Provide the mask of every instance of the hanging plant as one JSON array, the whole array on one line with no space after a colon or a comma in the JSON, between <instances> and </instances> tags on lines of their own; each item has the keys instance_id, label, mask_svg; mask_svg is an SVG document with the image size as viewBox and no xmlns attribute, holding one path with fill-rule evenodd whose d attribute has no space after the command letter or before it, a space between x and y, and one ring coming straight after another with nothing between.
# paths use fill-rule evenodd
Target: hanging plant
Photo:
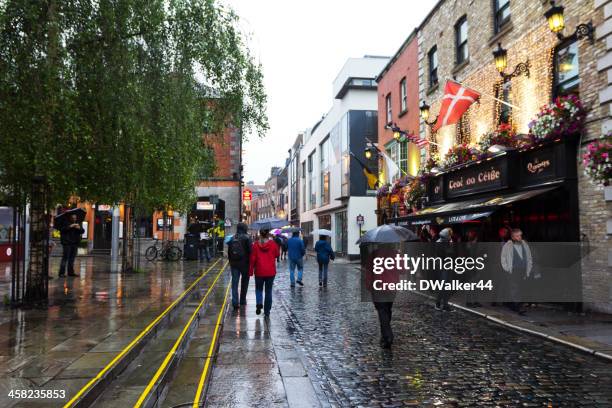
<instances>
[{"instance_id":1,"label":"hanging plant","mask_svg":"<svg viewBox=\"0 0 612 408\"><path fill-rule=\"evenodd\" d=\"M446 168L466 163L470 161L476 160L480 157L480 152L476 149L465 144L460 144L452 147L447 153L442 164Z\"/></svg>"},{"instance_id":2,"label":"hanging plant","mask_svg":"<svg viewBox=\"0 0 612 408\"><path fill-rule=\"evenodd\" d=\"M497 129L482 135L479 141L479 150L486 153L491 146L498 145L512 148L516 148L521 144L521 140L517 136L516 132L512 128L511 124L501 124Z\"/></svg>"},{"instance_id":3,"label":"hanging plant","mask_svg":"<svg viewBox=\"0 0 612 408\"><path fill-rule=\"evenodd\" d=\"M538 143L547 139L560 137L582 131L586 116L586 112L579 98L573 94L568 96L559 97L551 104L542 108L541 112L537 116L529 125L530 130L530 134L534 143Z\"/></svg>"},{"instance_id":4,"label":"hanging plant","mask_svg":"<svg viewBox=\"0 0 612 408\"><path fill-rule=\"evenodd\" d=\"M599 186L609 186L612 178L612 164L610 160L612 153L612 133L609 133L606 137L593 141L586 146L586 152L583 156L584 174L590 178L593 183Z\"/></svg>"},{"instance_id":5,"label":"hanging plant","mask_svg":"<svg viewBox=\"0 0 612 408\"><path fill-rule=\"evenodd\" d=\"M377 197L381 197L385 196L389 194L389 184L383 184L377 191Z\"/></svg>"},{"instance_id":6,"label":"hanging plant","mask_svg":"<svg viewBox=\"0 0 612 408\"><path fill-rule=\"evenodd\" d=\"M404 194L404 202L407 207L419 207L421 204L421 200L425 195L426 191L424 186L418 178L412 181L407 188Z\"/></svg>"}]
</instances>

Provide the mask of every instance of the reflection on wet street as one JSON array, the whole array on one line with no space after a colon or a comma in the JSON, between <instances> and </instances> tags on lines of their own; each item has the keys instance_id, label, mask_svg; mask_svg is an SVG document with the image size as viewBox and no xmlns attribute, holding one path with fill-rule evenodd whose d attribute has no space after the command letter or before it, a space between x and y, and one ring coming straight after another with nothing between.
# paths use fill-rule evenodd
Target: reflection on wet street
<instances>
[{"instance_id":1,"label":"reflection on wet street","mask_svg":"<svg viewBox=\"0 0 612 408\"><path fill-rule=\"evenodd\" d=\"M196 262L187 263L145 263L145 272L128 274L112 273L108 260L103 257L78 257L75 264L76 272L81 276L73 278L54 278L49 283L49 308L45 310L32 309L28 310L3 308L0 313L0 407L31 406L32 400L20 402L7 396L11 390L40 389L65 391L68 398L91 378L150 322L176 299L199 274L205 265L201 265ZM0 294L8 296L10 285L10 265L1 264ZM60 406L66 399L39 401L44 406ZM53 276L57 276L59 258L52 258L51 269Z\"/></svg>"},{"instance_id":2,"label":"reflection on wet street","mask_svg":"<svg viewBox=\"0 0 612 408\"><path fill-rule=\"evenodd\" d=\"M237 407L261 406L265 401L271 406L319 406L398 407L402 406L547 407L612 407L612 364L605 361L541 339L507 330L484 319L460 312L442 313L420 300L395 306L393 313L395 341L392 351L381 350L378 321L372 304L360 302L359 272L354 265L331 264L329 273L330 283L326 289L318 288L316 264L311 258L306 265L303 287L290 288L285 265L275 280L275 298L270 325L264 325L263 319L255 315L252 306L245 311L227 316L219 354L209 391L210 406ZM317 400L314 405L303 404L314 396Z\"/></svg>"}]
</instances>

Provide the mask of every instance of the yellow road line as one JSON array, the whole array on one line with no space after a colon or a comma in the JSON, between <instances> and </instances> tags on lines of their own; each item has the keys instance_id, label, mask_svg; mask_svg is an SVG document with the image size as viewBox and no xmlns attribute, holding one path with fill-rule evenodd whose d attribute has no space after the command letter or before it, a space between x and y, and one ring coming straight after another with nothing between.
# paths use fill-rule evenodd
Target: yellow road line
<instances>
[{"instance_id":1,"label":"yellow road line","mask_svg":"<svg viewBox=\"0 0 612 408\"><path fill-rule=\"evenodd\" d=\"M195 318L209 295L214 288L218 280L225 269L228 263L227 261L210 286L199 304L195 309L170 351L167 354L165 358L153 377L150 381L134 406L134 408L138 408L142 406L154 386L165 370L186 334Z\"/></svg>"},{"instance_id":2,"label":"yellow road line","mask_svg":"<svg viewBox=\"0 0 612 408\"><path fill-rule=\"evenodd\" d=\"M87 391L98 381L140 341L152 328L190 292L192 288L200 282L221 259L218 259L198 278L170 305L159 315L142 331L118 354L114 357L112 361L105 366L97 375L78 391L78 393L69 401L65 404L63 408L68 408L73 406L83 394Z\"/></svg>"},{"instance_id":3,"label":"yellow road line","mask_svg":"<svg viewBox=\"0 0 612 408\"><path fill-rule=\"evenodd\" d=\"M214 333L208 353L207 358L199 382L195 397L194 399L193 408L197 408L200 406L200 402L208 371L215 347L218 336L222 316L226 305L230 287L232 285L228 285L222 306L217 318L216 325Z\"/></svg>"}]
</instances>

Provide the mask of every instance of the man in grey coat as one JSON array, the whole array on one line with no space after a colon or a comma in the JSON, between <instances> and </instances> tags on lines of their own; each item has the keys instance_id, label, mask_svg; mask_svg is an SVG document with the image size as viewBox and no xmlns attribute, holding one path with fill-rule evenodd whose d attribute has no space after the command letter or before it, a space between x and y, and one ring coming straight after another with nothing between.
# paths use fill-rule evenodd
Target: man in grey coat
<instances>
[{"instance_id":1,"label":"man in grey coat","mask_svg":"<svg viewBox=\"0 0 612 408\"><path fill-rule=\"evenodd\" d=\"M532 277L533 261L531 251L529 245L522 237L522 231L516 227L511 233L511 239L502 247L501 258L501 262L503 270L510 275L508 280L509 294L512 301L509 304L511 309L521 315L526 314L522 309L522 303L518 301L525 292L527 280Z\"/></svg>"}]
</instances>

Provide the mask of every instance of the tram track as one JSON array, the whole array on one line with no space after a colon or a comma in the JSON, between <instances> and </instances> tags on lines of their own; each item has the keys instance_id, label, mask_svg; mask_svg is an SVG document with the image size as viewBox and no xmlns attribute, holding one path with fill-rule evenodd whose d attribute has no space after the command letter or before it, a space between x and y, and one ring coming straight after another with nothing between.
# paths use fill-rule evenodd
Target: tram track
<instances>
[{"instance_id":1,"label":"tram track","mask_svg":"<svg viewBox=\"0 0 612 408\"><path fill-rule=\"evenodd\" d=\"M129 369L151 346L165 336L173 336L171 329L176 325L177 321L182 322L185 311L193 302L195 296L198 301L196 308L187 320L188 324L179 333L179 338L175 339L172 349L174 352L170 357L168 352L164 361L166 367L154 378L158 382L165 379L169 370L176 361L175 357L180 357L180 353L173 355L180 351L180 346L188 336L191 330L200 319L200 312L225 271L227 263L219 259L211 265L198 277L166 308L141 331L134 337L132 341L119 352L65 404L63 408L82 407L88 407L97 405L104 394L108 392ZM116 406L154 406L158 399L143 398L140 405L128 404L120 404ZM155 394L159 387L154 384L148 389L150 395ZM205 289L205 295L200 294ZM214 281L210 281L214 275Z\"/></svg>"}]
</instances>

